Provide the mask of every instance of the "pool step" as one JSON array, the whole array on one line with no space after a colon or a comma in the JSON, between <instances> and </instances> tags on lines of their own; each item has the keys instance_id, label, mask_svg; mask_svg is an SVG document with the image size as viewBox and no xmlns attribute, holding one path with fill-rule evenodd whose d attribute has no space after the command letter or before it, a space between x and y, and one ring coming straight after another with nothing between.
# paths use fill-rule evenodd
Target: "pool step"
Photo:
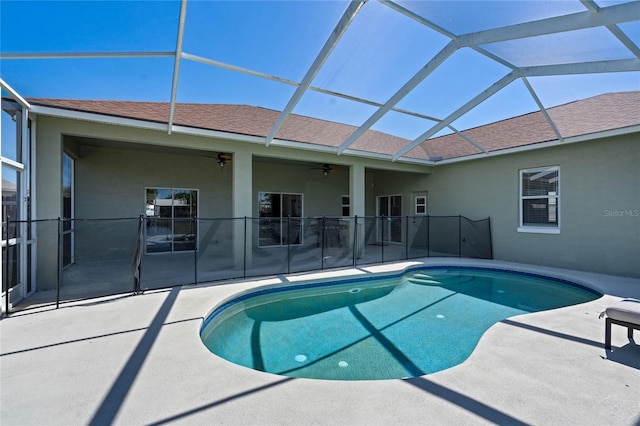
<instances>
[{"instance_id":1,"label":"pool step","mask_svg":"<svg viewBox=\"0 0 640 426\"><path fill-rule=\"evenodd\" d=\"M425 285L444 285L459 284L473 280L473 277L471 276L459 274L453 274L431 275L425 274L417 273L407 277L407 281L414 284Z\"/></svg>"},{"instance_id":2,"label":"pool step","mask_svg":"<svg viewBox=\"0 0 640 426\"><path fill-rule=\"evenodd\" d=\"M439 285L443 284L439 281L436 281L431 279L427 279L412 277L408 278L409 283L424 285Z\"/></svg>"}]
</instances>

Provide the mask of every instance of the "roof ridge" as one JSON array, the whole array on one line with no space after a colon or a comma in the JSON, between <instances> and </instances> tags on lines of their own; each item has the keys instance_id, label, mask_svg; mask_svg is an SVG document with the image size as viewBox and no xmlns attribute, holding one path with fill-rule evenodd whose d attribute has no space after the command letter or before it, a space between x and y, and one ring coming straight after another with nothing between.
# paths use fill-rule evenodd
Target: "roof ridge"
<instances>
[{"instance_id":1,"label":"roof ridge","mask_svg":"<svg viewBox=\"0 0 640 426\"><path fill-rule=\"evenodd\" d=\"M573 104L580 103L593 100L597 98L601 98L607 96L622 94L640 94L640 90L629 90L631 91L626 91L608 92L580 99L575 100L552 106L544 108L548 111L554 109L559 108ZM479 125L462 130L458 129L460 133L470 131L476 129L520 118L536 114L541 114L543 110L539 109L537 110L522 114L502 119L488 123ZM440 137L448 136L449 134L433 138L433 139L437 139Z\"/></svg>"},{"instance_id":2,"label":"roof ridge","mask_svg":"<svg viewBox=\"0 0 640 426\"><path fill-rule=\"evenodd\" d=\"M626 94L640 94L640 90L630 90L628 91L623 91L607 92L592 96L567 102L549 107L545 108L548 110L582 102L590 101L607 96L619 95Z\"/></svg>"},{"instance_id":3,"label":"roof ridge","mask_svg":"<svg viewBox=\"0 0 640 426\"><path fill-rule=\"evenodd\" d=\"M156 105L170 105L170 102L166 101L151 101L129 100L107 99L93 99L71 98L36 97L29 97L25 99L32 101L53 101L76 102L106 102L129 103L158 104ZM233 106L245 106L255 108L260 108L275 111L277 110L246 104L224 103L213 103L191 102L176 102L176 105L210 105Z\"/></svg>"}]
</instances>

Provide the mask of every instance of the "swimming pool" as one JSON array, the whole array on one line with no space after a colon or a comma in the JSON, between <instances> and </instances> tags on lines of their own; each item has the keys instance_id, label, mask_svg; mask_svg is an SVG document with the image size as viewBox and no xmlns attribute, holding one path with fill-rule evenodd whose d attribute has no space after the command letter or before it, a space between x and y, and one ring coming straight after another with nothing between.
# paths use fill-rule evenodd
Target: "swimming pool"
<instances>
[{"instance_id":1,"label":"swimming pool","mask_svg":"<svg viewBox=\"0 0 640 426\"><path fill-rule=\"evenodd\" d=\"M596 291L565 280L525 273L484 268L439 266L407 270L399 274L302 283L286 287L260 288L232 299L215 308L201 327L201 340L211 352L234 363L261 371L286 376L338 380L373 380L415 377L443 370L459 364L469 357L484 332L495 323L512 316L562 307L586 302L602 297Z\"/></svg>"}]
</instances>

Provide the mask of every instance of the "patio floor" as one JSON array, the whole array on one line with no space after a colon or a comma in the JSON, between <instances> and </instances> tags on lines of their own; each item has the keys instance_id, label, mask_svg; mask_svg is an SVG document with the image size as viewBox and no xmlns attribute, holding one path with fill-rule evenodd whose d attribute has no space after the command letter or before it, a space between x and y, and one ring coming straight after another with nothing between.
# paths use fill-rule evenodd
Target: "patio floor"
<instances>
[{"instance_id":1,"label":"patio floor","mask_svg":"<svg viewBox=\"0 0 640 426\"><path fill-rule=\"evenodd\" d=\"M345 382L288 378L260 372L234 365L209 353L197 335L207 313L222 300L236 293L259 285L303 279L300 275L225 284L176 287L135 296L117 296L65 304L56 310L52 306L18 312L0 322L0 421L1 425L84 424L362 424L472 424L601 425L605 424L632 425L640 423L640 345L626 339L626 329L613 327L613 352L603 350L604 320L597 317L605 308L623 297L640 297L640 280L494 261L459 259L425 259L424 264L459 264L504 267L548 273L591 285L606 295L586 304L514 317L500 322L487 331L466 363L434 374L403 380ZM405 262L340 271L308 274L303 278L396 270L419 262Z\"/></svg>"}]
</instances>

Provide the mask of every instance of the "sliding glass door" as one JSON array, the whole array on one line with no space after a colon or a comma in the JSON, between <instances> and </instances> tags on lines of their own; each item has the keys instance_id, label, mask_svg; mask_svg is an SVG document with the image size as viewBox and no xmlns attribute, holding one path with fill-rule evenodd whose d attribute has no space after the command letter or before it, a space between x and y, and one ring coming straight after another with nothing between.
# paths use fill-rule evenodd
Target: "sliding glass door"
<instances>
[{"instance_id":1,"label":"sliding glass door","mask_svg":"<svg viewBox=\"0 0 640 426\"><path fill-rule=\"evenodd\" d=\"M196 244L197 226L193 218L197 217L198 199L198 191L190 189L152 188L146 188L146 253L177 252L195 250Z\"/></svg>"},{"instance_id":2,"label":"sliding glass door","mask_svg":"<svg viewBox=\"0 0 640 426\"><path fill-rule=\"evenodd\" d=\"M259 247L288 245L289 244L301 244L302 226L302 194L270 193L259 193L259 200L260 218Z\"/></svg>"},{"instance_id":3,"label":"sliding glass door","mask_svg":"<svg viewBox=\"0 0 640 426\"><path fill-rule=\"evenodd\" d=\"M383 243L386 242L400 243L402 240L402 197L399 195L394 195L392 196L381 196L377 197L377 214L378 218L377 235L378 241Z\"/></svg>"},{"instance_id":4,"label":"sliding glass door","mask_svg":"<svg viewBox=\"0 0 640 426\"><path fill-rule=\"evenodd\" d=\"M2 235L1 239L2 253L2 294L4 298L9 295L9 305L14 304L35 290L32 256L35 243L31 227L27 221L31 218L30 210L31 174L30 168L31 150L31 128L26 103L17 101L21 98L9 88L2 84L2 106L0 127L1 131L1 146L0 150L2 183ZM1 305L4 309L7 302L6 298ZM6 91L9 91L15 95L11 96Z\"/></svg>"}]
</instances>

